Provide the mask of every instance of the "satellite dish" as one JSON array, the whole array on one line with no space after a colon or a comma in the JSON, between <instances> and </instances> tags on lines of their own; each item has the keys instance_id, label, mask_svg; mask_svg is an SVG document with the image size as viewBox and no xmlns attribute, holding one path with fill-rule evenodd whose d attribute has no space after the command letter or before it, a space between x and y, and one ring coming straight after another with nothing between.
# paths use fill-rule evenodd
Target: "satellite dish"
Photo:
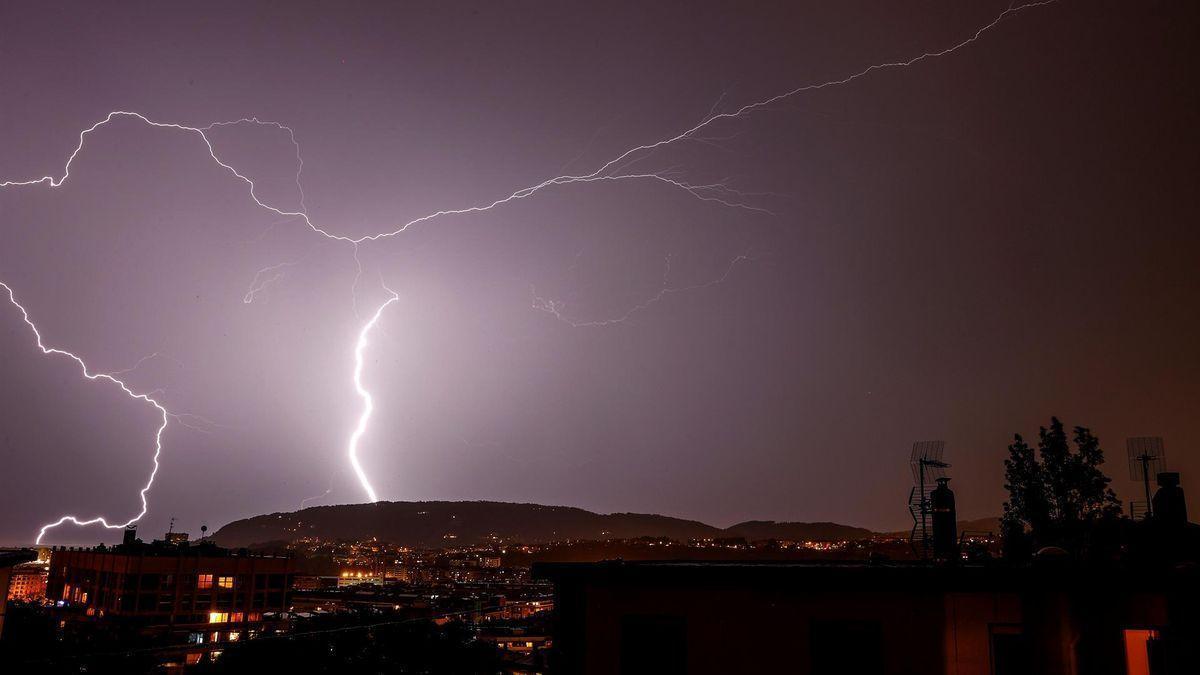
<instances>
[{"instance_id":1,"label":"satellite dish","mask_svg":"<svg viewBox=\"0 0 1200 675\"><path fill-rule=\"evenodd\" d=\"M1047 546L1040 549L1034 554L1034 558L1040 560L1061 560L1069 558L1070 554L1063 548L1056 546Z\"/></svg>"}]
</instances>

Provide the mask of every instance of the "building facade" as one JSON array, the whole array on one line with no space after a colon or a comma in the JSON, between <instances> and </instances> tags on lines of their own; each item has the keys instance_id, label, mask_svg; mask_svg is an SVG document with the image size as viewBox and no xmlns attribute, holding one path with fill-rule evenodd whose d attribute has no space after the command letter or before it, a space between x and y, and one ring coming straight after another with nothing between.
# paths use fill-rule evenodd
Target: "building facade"
<instances>
[{"instance_id":1,"label":"building facade","mask_svg":"<svg viewBox=\"0 0 1200 675\"><path fill-rule=\"evenodd\" d=\"M35 563L26 563L12 568L7 595L7 599L28 602L37 602L45 599L47 585L48 569L46 565Z\"/></svg>"},{"instance_id":2,"label":"building facade","mask_svg":"<svg viewBox=\"0 0 1200 675\"><path fill-rule=\"evenodd\" d=\"M195 545L161 542L149 544L128 541L118 547L54 550L51 555L46 595L62 609L64 618L72 622L118 624L146 633L190 633L194 642L214 642L246 636L275 620L288 609L288 593L295 570L295 561L286 557L252 555L230 551L207 544Z\"/></svg>"},{"instance_id":3,"label":"building facade","mask_svg":"<svg viewBox=\"0 0 1200 675\"><path fill-rule=\"evenodd\" d=\"M1150 575L1130 570L980 566L680 562L539 564L534 567L535 576L554 580L556 590L555 672L565 675L718 675L755 672L806 675L1090 675L1172 675L1198 672L1195 660L1199 575L1196 569L1167 569Z\"/></svg>"},{"instance_id":4,"label":"building facade","mask_svg":"<svg viewBox=\"0 0 1200 675\"><path fill-rule=\"evenodd\" d=\"M0 551L0 598L8 598L11 576L14 568L36 558L36 553L28 550L18 550L14 551ZM0 602L0 636L3 631L7 602Z\"/></svg>"}]
</instances>

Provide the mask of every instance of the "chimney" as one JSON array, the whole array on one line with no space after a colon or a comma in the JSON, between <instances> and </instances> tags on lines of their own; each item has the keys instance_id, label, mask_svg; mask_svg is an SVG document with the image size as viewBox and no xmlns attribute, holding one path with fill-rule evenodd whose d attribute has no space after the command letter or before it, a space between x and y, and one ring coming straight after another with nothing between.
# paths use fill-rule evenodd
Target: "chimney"
<instances>
[{"instance_id":1,"label":"chimney","mask_svg":"<svg viewBox=\"0 0 1200 675\"><path fill-rule=\"evenodd\" d=\"M122 544L125 545L133 545L136 541L136 525L129 525L124 530Z\"/></svg>"},{"instance_id":2,"label":"chimney","mask_svg":"<svg viewBox=\"0 0 1200 675\"><path fill-rule=\"evenodd\" d=\"M932 514L933 548L935 559L944 561L955 560L959 559L959 554L956 525L956 511L954 493L948 487L949 478L942 477L937 479L937 487L930 493L930 502Z\"/></svg>"},{"instance_id":3,"label":"chimney","mask_svg":"<svg viewBox=\"0 0 1200 675\"><path fill-rule=\"evenodd\" d=\"M1152 505L1155 520L1170 526L1181 526L1187 523L1186 503L1184 493L1180 485L1180 474L1176 472L1163 472L1157 474L1158 489L1153 498Z\"/></svg>"}]
</instances>

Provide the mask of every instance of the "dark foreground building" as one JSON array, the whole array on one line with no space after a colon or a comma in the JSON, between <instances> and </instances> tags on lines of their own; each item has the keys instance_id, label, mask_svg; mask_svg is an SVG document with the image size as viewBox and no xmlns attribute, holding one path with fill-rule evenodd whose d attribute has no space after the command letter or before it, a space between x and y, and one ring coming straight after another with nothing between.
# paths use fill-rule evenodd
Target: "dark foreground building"
<instances>
[{"instance_id":1,"label":"dark foreground building","mask_svg":"<svg viewBox=\"0 0 1200 675\"><path fill-rule=\"evenodd\" d=\"M1200 574L1195 568L1173 568L1146 574L1124 569L1076 568L1060 564L1021 567L839 564L675 562L538 563L534 575L555 581L558 622L555 637L555 664L560 675L726 675L736 673L968 675L1093 674L1147 675L1199 673L1200 665L1192 661L1197 633Z\"/></svg>"},{"instance_id":2,"label":"dark foreground building","mask_svg":"<svg viewBox=\"0 0 1200 675\"><path fill-rule=\"evenodd\" d=\"M135 638L156 638L160 643L188 645L185 656L191 663L221 643L253 638L262 632L277 629L288 606L288 591L296 569L293 558L258 555L224 549L208 543L194 544L177 535L147 545L128 533L124 543L119 546L54 550L51 554L46 596L55 605L64 630L84 639L125 642Z\"/></svg>"}]
</instances>

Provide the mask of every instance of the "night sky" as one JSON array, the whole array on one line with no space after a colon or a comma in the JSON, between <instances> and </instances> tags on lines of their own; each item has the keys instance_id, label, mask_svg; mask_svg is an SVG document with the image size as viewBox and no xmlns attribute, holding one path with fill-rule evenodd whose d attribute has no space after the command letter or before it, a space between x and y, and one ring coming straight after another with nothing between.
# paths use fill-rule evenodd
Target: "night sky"
<instances>
[{"instance_id":1,"label":"night sky","mask_svg":"<svg viewBox=\"0 0 1200 675\"><path fill-rule=\"evenodd\" d=\"M1197 109L1198 11L1194 2L1059 2L1016 12L956 52L788 98L635 158L619 170L729 187L723 205L650 178L555 185L485 212L438 217L357 249L255 205L245 185L213 161L199 135L119 118L89 134L65 184L0 188L0 273L50 345L77 353L97 372L137 368L118 377L172 411L143 534L216 527L235 518L310 505L365 501L345 454L361 405L351 377L357 333L393 289L400 298L383 312L366 348L363 381L377 406L359 453L381 500L492 499L677 515L725 526L745 519L830 520L880 529L905 528L911 442L944 438L962 516L998 515L1004 498L1002 457L1014 431L1031 435L1054 414L1099 433L1119 495L1137 497L1124 461L1126 436L1160 435L1193 501L1200 492L1200 398ZM564 3L4 4L0 9L0 182L61 175L82 131L119 109L190 127L251 117L288 124L301 148L304 208L325 231L350 239L387 231L432 212L487 204L554 176L589 174L629 148L672 137L714 113L961 43L1007 8L995 2L589 5ZM157 410L104 381L86 381L70 359L42 352L0 288L0 543L31 542L41 525L67 513L122 522L135 514L151 464ZM280 127L243 124L209 132L217 156L255 182L258 198L285 211L301 210L295 147ZM47 543L92 543L120 532L64 525L46 536Z\"/></svg>"}]
</instances>

